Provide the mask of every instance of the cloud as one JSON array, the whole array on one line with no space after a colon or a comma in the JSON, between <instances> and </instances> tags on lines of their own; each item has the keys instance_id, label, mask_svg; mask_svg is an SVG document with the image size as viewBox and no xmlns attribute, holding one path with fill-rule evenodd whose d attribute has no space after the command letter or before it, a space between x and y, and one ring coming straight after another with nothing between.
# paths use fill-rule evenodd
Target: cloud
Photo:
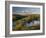
<instances>
[{"instance_id":1,"label":"cloud","mask_svg":"<svg viewBox=\"0 0 46 38\"><path fill-rule=\"evenodd\" d=\"M31 8L27 7L29 8L24 7L26 8L22 7L17 7L19 8L14 8L13 10L13 14L18 13L40 13L40 9L38 8L33 8L29 7Z\"/></svg>"}]
</instances>

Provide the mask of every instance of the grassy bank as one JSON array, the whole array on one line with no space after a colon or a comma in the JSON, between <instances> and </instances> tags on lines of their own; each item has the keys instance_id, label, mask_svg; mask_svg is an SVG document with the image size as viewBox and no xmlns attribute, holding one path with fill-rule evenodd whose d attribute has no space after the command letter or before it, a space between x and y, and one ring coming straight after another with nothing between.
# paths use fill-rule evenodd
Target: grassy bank
<instances>
[{"instance_id":1,"label":"grassy bank","mask_svg":"<svg viewBox=\"0 0 46 38\"><path fill-rule=\"evenodd\" d=\"M40 15L38 14L32 14L30 15L23 15L25 16L17 15L13 15L13 22L15 22L15 24L13 24L13 31L18 30L16 31L21 30L39 30L40 28L40 24L38 25L39 24L30 26L27 27L25 24L27 22L32 22L34 20L39 20L40 22Z\"/></svg>"}]
</instances>

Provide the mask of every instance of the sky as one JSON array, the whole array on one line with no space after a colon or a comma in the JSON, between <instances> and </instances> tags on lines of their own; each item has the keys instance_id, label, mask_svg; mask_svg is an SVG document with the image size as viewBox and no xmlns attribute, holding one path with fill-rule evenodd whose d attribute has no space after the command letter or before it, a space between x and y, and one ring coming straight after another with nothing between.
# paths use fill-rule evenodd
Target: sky
<instances>
[{"instance_id":1,"label":"sky","mask_svg":"<svg viewBox=\"0 0 46 38\"><path fill-rule=\"evenodd\" d=\"M12 8L13 14L16 13L25 13L29 12L32 13L30 12L34 13L37 12L35 13L40 13L40 8L36 8L30 7L14 7Z\"/></svg>"}]
</instances>

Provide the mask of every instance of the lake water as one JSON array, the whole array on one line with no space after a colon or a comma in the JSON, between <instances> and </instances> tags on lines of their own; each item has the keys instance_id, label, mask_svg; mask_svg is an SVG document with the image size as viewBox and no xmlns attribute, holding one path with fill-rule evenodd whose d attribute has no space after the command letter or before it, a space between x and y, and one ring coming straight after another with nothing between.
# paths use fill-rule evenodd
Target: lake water
<instances>
[{"instance_id":1,"label":"lake water","mask_svg":"<svg viewBox=\"0 0 46 38\"><path fill-rule=\"evenodd\" d=\"M27 26L32 26L34 24L35 25L40 24L40 21L36 20L38 21L35 20L29 23L27 22L23 23ZM14 20L13 25L14 29L15 28L16 22Z\"/></svg>"},{"instance_id":2,"label":"lake water","mask_svg":"<svg viewBox=\"0 0 46 38\"><path fill-rule=\"evenodd\" d=\"M40 24L40 21L39 21L33 20L35 21L28 23L27 21L26 26L32 26L34 24L35 25Z\"/></svg>"}]
</instances>

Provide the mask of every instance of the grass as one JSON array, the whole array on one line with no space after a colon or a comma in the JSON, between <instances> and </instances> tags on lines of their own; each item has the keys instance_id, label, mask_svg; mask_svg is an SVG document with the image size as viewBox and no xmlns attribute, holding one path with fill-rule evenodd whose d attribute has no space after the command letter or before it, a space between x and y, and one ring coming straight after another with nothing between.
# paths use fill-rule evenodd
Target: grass
<instances>
[{"instance_id":1,"label":"grass","mask_svg":"<svg viewBox=\"0 0 46 38\"><path fill-rule=\"evenodd\" d=\"M20 31L27 30L40 30L40 25L35 25L37 26L29 26L31 27L23 26L18 27L15 29L12 30L14 31L17 30L15 31L19 31L22 30Z\"/></svg>"}]
</instances>

